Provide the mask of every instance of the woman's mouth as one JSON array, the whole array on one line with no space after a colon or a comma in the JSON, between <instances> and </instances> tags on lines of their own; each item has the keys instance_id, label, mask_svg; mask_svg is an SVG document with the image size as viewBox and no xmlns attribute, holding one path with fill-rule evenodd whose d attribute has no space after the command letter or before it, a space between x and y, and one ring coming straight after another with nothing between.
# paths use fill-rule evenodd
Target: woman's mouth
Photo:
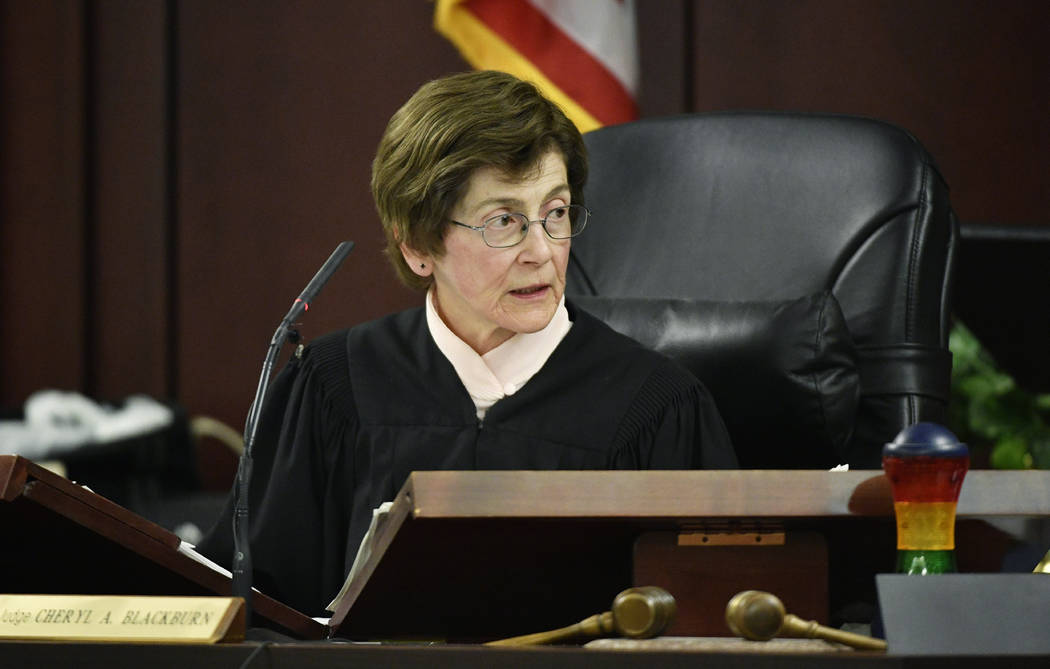
<instances>
[{"instance_id":1,"label":"woman's mouth","mask_svg":"<svg viewBox=\"0 0 1050 669\"><path fill-rule=\"evenodd\" d=\"M549 286L545 284L541 285L536 285L518 289L511 290L510 293L515 296L526 297L534 296L543 292L549 288Z\"/></svg>"}]
</instances>

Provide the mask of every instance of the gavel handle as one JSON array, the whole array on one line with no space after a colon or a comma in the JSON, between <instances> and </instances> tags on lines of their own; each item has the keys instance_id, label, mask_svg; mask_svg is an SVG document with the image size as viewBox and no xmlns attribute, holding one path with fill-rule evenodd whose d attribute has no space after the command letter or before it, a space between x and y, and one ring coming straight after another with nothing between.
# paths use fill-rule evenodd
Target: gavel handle
<instances>
[{"instance_id":1,"label":"gavel handle","mask_svg":"<svg viewBox=\"0 0 1050 669\"><path fill-rule=\"evenodd\" d=\"M519 636L488 642L483 645L491 646L514 646L547 644L575 637L595 637L613 633L614 629L613 617L611 611L591 616L573 625L549 631Z\"/></svg>"},{"instance_id":2,"label":"gavel handle","mask_svg":"<svg viewBox=\"0 0 1050 669\"><path fill-rule=\"evenodd\" d=\"M817 638L837 642L855 648L867 650L879 650L884 651L888 648L885 641L870 637L820 625L814 621L806 621L793 614L786 614L781 629L781 635L805 638Z\"/></svg>"}]
</instances>

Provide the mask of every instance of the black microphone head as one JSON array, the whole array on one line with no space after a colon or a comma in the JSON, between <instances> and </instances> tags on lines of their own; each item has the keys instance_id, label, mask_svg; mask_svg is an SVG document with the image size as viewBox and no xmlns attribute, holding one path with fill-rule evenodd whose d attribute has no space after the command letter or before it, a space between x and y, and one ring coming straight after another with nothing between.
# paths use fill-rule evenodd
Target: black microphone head
<instances>
[{"instance_id":1,"label":"black microphone head","mask_svg":"<svg viewBox=\"0 0 1050 669\"><path fill-rule=\"evenodd\" d=\"M345 259L355 245L353 241L344 241L339 244L296 300L282 322L282 327L295 321L309 308L310 304Z\"/></svg>"}]
</instances>

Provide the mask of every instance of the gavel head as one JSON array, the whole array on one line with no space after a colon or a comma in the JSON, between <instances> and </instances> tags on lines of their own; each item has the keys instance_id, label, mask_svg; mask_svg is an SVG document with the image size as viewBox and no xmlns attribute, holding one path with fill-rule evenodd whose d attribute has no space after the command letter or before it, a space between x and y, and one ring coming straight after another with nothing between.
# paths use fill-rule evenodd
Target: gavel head
<instances>
[{"instance_id":1,"label":"gavel head","mask_svg":"<svg viewBox=\"0 0 1050 669\"><path fill-rule=\"evenodd\" d=\"M779 633L784 622L786 611L781 601L775 596L766 592L748 590L736 594L728 603L726 609L726 621L731 631L738 636L751 640L762 641L769 640Z\"/></svg>"},{"instance_id":2,"label":"gavel head","mask_svg":"<svg viewBox=\"0 0 1050 669\"><path fill-rule=\"evenodd\" d=\"M676 612L676 604L674 598L667 591L655 586L644 586L627 589L618 594L613 602L611 611L616 632L629 638L651 638L659 635L671 624Z\"/></svg>"}]
</instances>

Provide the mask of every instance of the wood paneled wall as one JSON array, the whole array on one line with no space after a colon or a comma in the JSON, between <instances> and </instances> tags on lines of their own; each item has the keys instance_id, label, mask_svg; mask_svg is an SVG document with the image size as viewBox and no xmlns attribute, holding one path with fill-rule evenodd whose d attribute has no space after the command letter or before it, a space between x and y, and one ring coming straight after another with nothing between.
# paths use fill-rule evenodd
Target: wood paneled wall
<instances>
[{"instance_id":1,"label":"wood paneled wall","mask_svg":"<svg viewBox=\"0 0 1050 669\"><path fill-rule=\"evenodd\" d=\"M898 124L913 133L935 157L952 190L953 206L964 221L1050 225L1050 218L1039 204L1050 188L1050 3L1034 0L769 0L696 0L692 17L693 71L692 99L697 110L724 108L764 108L840 112L874 117Z\"/></svg>"},{"instance_id":2,"label":"wood paneled wall","mask_svg":"<svg viewBox=\"0 0 1050 669\"><path fill-rule=\"evenodd\" d=\"M398 286L381 255L382 239L368 186L371 157L388 117L423 81L467 67L455 51L431 26L433 6L426 2L191 0L1 0L0 70L2 74L0 244L0 407L13 411L33 391L47 386L77 390L105 400L140 392L179 402L192 414L210 414L238 427L243 423L269 338L290 303L339 241L352 238L358 246L303 322L306 338L420 302L419 297ZM1050 226L1044 204L1050 190L1048 105L1050 4L1039 0L797 0L668 0L638 3L643 72L642 115L745 108L832 111L878 117L907 127L930 149L953 188L953 202L962 220ZM228 460L214 474L219 486L231 470Z\"/></svg>"},{"instance_id":3,"label":"wood paneled wall","mask_svg":"<svg viewBox=\"0 0 1050 669\"><path fill-rule=\"evenodd\" d=\"M83 388L87 382L84 357L88 292L85 287L87 244L85 177L85 59L84 10L80 3L46 2L32 3L5 2L0 10L0 187L0 315L0 407L19 402L38 387Z\"/></svg>"}]
</instances>

